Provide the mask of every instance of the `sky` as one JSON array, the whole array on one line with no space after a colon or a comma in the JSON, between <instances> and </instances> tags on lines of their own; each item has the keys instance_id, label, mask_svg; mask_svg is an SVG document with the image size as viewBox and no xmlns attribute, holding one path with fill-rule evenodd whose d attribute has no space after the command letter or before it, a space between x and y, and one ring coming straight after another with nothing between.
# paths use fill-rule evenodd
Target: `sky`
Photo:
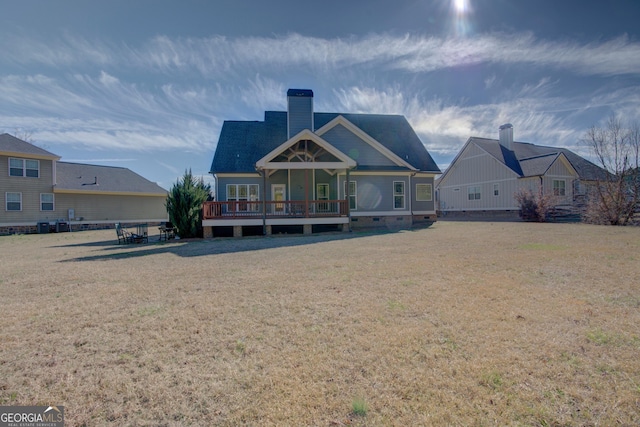
<instances>
[{"instance_id":1,"label":"sky","mask_svg":"<svg viewBox=\"0 0 640 427\"><path fill-rule=\"evenodd\" d=\"M285 111L287 88L313 89L316 112L402 114L407 118L443 172L470 136L497 138L499 125L513 123L515 141L568 148L590 158L581 140L591 126L601 126L613 113L624 122L640 119L640 0L275 0L120 0L98 1L74 0L0 0L0 130L24 138L62 157L62 161L126 167L169 190L187 169L210 183L209 169L224 120L263 120L265 110Z\"/></svg>"}]
</instances>

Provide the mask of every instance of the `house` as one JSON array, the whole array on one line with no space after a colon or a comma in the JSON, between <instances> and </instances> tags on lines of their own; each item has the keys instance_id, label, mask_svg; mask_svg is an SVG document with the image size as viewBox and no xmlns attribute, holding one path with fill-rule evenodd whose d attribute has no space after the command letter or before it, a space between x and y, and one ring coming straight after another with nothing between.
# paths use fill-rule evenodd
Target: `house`
<instances>
[{"instance_id":1,"label":"house","mask_svg":"<svg viewBox=\"0 0 640 427\"><path fill-rule=\"evenodd\" d=\"M536 195L541 188L544 194L553 194L558 207L571 207L582 202L590 186L607 174L604 170L568 149L544 146L513 141L513 125L507 124L499 128L499 139L491 139L475 137L470 137L442 176L437 180L437 196L440 210L443 215L459 216L496 215L500 214L517 217L519 208L513 194L521 189L530 190Z\"/></svg>"},{"instance_id":2,"label":"house","mask_svg":"<svg viewBox=\"0 0 640 427\"><path fill-rule=\"evenodd\" d=\"M60 221L73 229L106 228L117 222L128 223L152 223L166 221L168 217L165 206L167 191L156 184L125 168L61 162L59 156L6 133L0 135L0 192L5 204L0 210L0 234L43 232L47 222L53 227Z\"/></svg>"},{"instance_id":3,"label":"house","mask_svg":"<svg viewBox=\"0 0 640 427\"><path fill-rule=\"evenodd\" d=\"M202 223L205 236L239 236L251 234L305 233L327 230L349 230L353 227L374 227L407 228L415 224L435 222L434 177L441 172L406 119L399 115L314 113L312 90L289 89L287 93L288 111L265 111L264 121L224 121L210 171L214 176L216 201L205 203Z\"/></svg>"}]
</instances>

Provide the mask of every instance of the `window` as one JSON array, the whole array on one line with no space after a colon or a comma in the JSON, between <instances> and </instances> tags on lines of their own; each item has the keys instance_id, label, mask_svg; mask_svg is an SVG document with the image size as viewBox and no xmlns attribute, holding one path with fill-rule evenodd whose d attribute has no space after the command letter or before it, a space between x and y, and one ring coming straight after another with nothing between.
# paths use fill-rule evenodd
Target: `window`
<instances>
[{"instance_id":1,"label":"window","mask_svg":"<svg viewBox=\"0 0 640 427\"><path fill-rule=\"evenodd\" d=\"M32 177L39 178L39 160L33 160L13 158L9 158L9 175L16 177Z\"/></svg>"},{"instance_id":2,"label":"window","mask_svg":"<svg viewBox=\"0 0 640 427\"><path fill-rule=\"evenodd\" d=\"M54 194L50 193L41 193L40 196L40 210L43 211L54 211Z\"/></svg>"},{"instance_id":3,"label":"window","mask_svg":"<svg viewBox=\"0 0 640 427\"><path fill-rule=\"evenodd\" d=\"M553 194L556 196L565 196L566 194L566 182L563 180L553 180Z\"/></svg>"},{"instance_id":4,"label":"window","mask_svg":"<svg viewBox=\"0 0 640 427\"><path fill-rule=\"evenodd\" d=\"M259 204L255 203L245 203L248 202L255 202L259 201L259 184L227 184L227 201L234 201L241 202L229 207L230 210L245 211L252 211L256 212L260 210Z\"/></svg>"},{"instance_id":5,"label":"window","mask_svg":"<svg viewBox=\"0 0 640 427\"><path fill-rule=\"evenodd\" d=\"M394 181L393 184L394 208L395 209L405 209L405 181Z\"/></svg>"},{"instance_id":6,"label":"window","mask_svg":"<svg viewBox=\"0 0 640 427\"><path fill-rule=\"evenodd\" d=\"M479 186L470 186L472 187L468 187L468 200L480 200L481 198L481 187Z\"/></svg>"},{"instance_id":7,"label":"window","mask_svg":"<svg viewBox=\"0 0 640 427\"><path fill-rule=\"evenodd\" d=\"M495 183L497 184L493 184L493 195L495 196L499 196L499 184Z\"/></svg>"},{"instance_id":8,"label":"window","mask_svg":"<svg viewBox=\"0 0 640 427\"><path fill-rule=\"evenodd\" d=\"M432 184L416 184L416 200L419 201L432 201L433 196L432 191Z\"/></svg>"},{"instance_id":9,"label":"window","mask_svg":"<svg viewBox=\"0 0 640 427\"><path fill-rule=\"evenodd\" d=\"M349 209L352 210L356 210L357 208L357 185L356 181L350 181L349 184ZM347 192L346 181L344 183L344 189L345 197Z\"/></svg>"},{"instance_id":10,"label":"window","mask_svg":"<svg viewBox=\"0 0 640 427\"><path fill-rule=\"evenodd\" d=\"M22 211L22 193L5 192L6 208L7 211Z\"/></svg>"}]
</instances>

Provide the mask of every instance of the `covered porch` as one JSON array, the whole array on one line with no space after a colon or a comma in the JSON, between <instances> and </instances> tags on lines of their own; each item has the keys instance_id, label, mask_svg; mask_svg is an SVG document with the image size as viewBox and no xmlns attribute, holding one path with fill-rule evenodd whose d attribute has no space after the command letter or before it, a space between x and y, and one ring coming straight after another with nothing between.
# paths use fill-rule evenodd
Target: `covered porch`
<instances>
[{"instance_id":1,"label":"covered porch","mask_svg":"<svg viewBox=\"0 0 640 427\"><path fill-rule=\"evenodd\" d=\"M203 206L203 225L206 234L215 235L214 230L207 234L207 227L233 227L233 236L243 235L242 229L250 229L256 234L256 227L262 226L263 234L270 234L274 228L301 228L306 235L323 226L336 225L342 229L349 224L349 195L340 190L340 175L348 181L349 170L357 165L355 161L339 151L321 138L308 130L304 130L255 162L256 178L245 177L216 176L218 201L206 202Z\"/></svg>"}]
</instances>

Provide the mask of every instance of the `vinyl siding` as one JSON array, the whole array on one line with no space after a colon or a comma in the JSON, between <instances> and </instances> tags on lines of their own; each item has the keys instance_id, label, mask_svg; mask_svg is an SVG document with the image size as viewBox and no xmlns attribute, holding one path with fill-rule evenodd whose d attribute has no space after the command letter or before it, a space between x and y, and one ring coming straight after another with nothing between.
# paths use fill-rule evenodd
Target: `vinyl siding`
<instances>
[{"instance_id":1,"label":"vinyl siding","mask_svg":"<svg viewBox=\"0 0 640 427\"><path fill-rule=\"evenodd\" d=\"M560 197L555 201L559 204L571 204L573 200L574 182L577 178L567 166L564 162L558 159L551 166L543 178L543 190L545 194L553 194L553 180L561 180L565 182L565 197Z\"/></svg>"},{"instance_id":2,"label":"vinyl siding","mask_svg":"<svg viewBox=\"0 0 640 427\"><path fill-rule=\"evenodd\" d=\"M522 184L518 176L494 157L472 143L467 146L453 165L451 170L447 172L446 181L439 183L438 188L439 205L441 210L462 210L513 209L517 208L514 198L514 194ZM481 198L477 200L468 200L469 187L480 187ZM499 196L494 196L494 184L498 184Z\"/></svg>"},{"instance_id":3,"label":"vinyl siding","mask_svg":"<svg viewBox=\"0 0 640 427\"><path fill-rule=\"evenodd\" d=\"M333 146L353 159L360 165L365 166L396 166L396 164L377 150L341 125L337 125L321 136Z\"/></svg>"},{"instance_id":4,"label":"vinyl siding","mask_svg":"<svg viewBox=\"0 0 640 427\"><path fill-rule=\"evenodd\" d=\"M478 147L474 144L470 144L458 159L452 166L453 169L447 173L446 181L441 185L450 186L458 186L476 182L499 181L509 179L517 179L518 175L508 168L494 157Z\"/></svg>"},{"instance_id":5,"label":"vinyl siding","mask_svg":"<svg viewBox=\"0 0 640 427\"><path fill-rule=\"evenodd\" d=\"M68 209L74 209L75 218L82 218L82 221L119 221L154 220L163 221L169 218L165 207L166 197L162 196L135 196L88 194L55 194L55 212L47 212L51 218L45 219L68 218Z\"/></svg>"},{"instance_id":6,"label":"vinyl siding","mask_svg":"<svg viewBox=\"0 0 640 427\"><path fill-rule=\"evenodd\" d=\"M411 187L412 211L435 211L435 186L433 177L425 178L421 177L419 178L413 178L411 181ZM416 201L416 184L430 184L432 191L432 196L431 201Z\"/></svg>"},{"instance_id":7,"label":"vinyl siding","mask_svg":"<svg viewBox=\"0 0 640 427\"><path fill-rule=\"evenodd\" d=\"M40 193L53 193L53 176L52 172L53 164L53 160L39 160L39 178L27 177L13 177L9 176L9 157L5 156L0 156L0 200L2 201L0 207L0 223L34 223L43 218L43 214L47 215L52 212L40 212ZM5 192L17 192L22 193L22 211L6 211ZM14 158L19 158L28 159L28 157L16 157Z\"/></svg>"}]
</instances>

